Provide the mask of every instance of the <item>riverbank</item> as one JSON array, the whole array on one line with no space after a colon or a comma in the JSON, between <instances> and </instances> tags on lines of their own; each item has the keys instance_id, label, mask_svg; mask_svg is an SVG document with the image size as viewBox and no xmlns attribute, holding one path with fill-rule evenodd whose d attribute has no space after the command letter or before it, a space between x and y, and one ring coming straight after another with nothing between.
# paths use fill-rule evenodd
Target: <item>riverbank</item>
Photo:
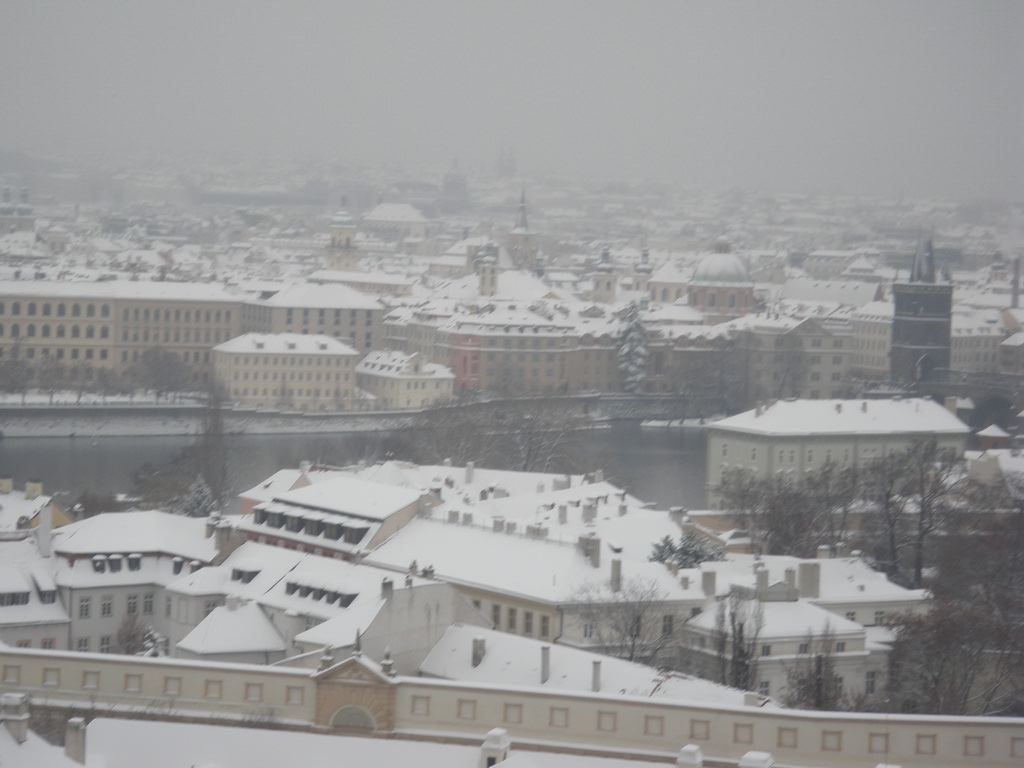
<instances>
[{"instance_id":1,"label":"riverbank","mask_svg":"<svg viewBox=\"0 0 1024 768\"><path fill-rule=\"evenodd\" d=\"M147 436L187 436L201 433L206 407L196 397L170 402L148 394L114 397L59 395L52 398L46 393L30 391L25 397L8 395L0 397L0 435L4 439L52 437L79 438ZM334 412L300 412L230 406L221 410L225 434L241 435L335 434L400 430L409 426L423 412L406 410ZM671 418L681 405L677 399L653 397L591 394L557 399L579 409L591 427L606 427L612 419L633 421L666 416Z\"/></svg>"}]
</instances>

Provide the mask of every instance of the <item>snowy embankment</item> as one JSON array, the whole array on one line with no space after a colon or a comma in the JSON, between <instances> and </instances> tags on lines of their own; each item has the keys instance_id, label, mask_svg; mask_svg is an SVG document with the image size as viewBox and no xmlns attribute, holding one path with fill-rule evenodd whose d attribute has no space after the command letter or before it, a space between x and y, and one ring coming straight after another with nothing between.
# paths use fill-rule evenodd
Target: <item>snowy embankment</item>
<instances>
[{"instance_id":1,"label":"snowy embankment","mask_svg":"<svg viewBox=\"0 0 1024 768\"><path fill-rule=\"evenodd\" d=\"M84 438L123 436L173 436L198 434L202 429L204 409L195 399L177 402L157 401L152 395L114 398L83 396L80 401L73 395L58 395L51 400L48 394L29 392L23 400L21 396L0 396L0 435L4 438L45 437L67 437ZM379 412L292 413L239 408L225 410L223 414L224 431L229 434L288 434L335 433L402 429L410 423L415 413Z\"/></svg>"}]
</instances>

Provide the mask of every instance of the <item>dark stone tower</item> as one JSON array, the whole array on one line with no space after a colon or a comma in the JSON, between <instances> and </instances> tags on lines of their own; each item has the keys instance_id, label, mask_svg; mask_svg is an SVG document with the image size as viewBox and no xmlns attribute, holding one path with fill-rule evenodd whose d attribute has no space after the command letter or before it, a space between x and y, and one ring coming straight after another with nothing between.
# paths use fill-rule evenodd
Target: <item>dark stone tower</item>
<instances>
[{"instance_id":1,"label":"dark stone tower","mask_svg":"<svg viewBox=\"0 0 1024 768\"><path fill-rule=\"evenodd\" d=\"M937 282L934 254L931 240L927 240L917 250L908 282L896 282L893 286L894 311L890 360L890 376L894 383L907 384L929 380L937 369L949 369L951 353L951 323L953 286L950 281Z\"/></svg>"}]
</instances>

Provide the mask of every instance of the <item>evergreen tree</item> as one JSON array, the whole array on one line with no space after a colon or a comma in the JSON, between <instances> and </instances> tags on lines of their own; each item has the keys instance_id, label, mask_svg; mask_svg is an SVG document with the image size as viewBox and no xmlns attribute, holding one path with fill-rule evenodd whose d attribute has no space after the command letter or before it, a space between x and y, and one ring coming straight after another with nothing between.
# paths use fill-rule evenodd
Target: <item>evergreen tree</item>
<instances>
[{"instance_id":1,"label":"evergreen tree","mask_svg":"<svg viewBox=\"0 0 1024 768\"><path fill-rule=\"evenodd\" d=\"M205 517L217 511L217 504L203 476L199 474L190 486L178 509L179 514L192 517Z\"/></svg>"},{"instance_id":2,"label":"evergreen tree","mask_svg":"<svg viewBox=\"0 0 1024 768\"><path fill-rule=\"evenodd\" d=\"M673 563L680 568L694 568L704 562L724 560L724 553L722 549L703 537L696 534L692 531L688 531L681 535L677 542L667 535L653 545L649 560L656 562Z\"/></svg>"},{"instance_id":3,"label":"evergreen tree","mask_svg":"<svg viewBox=\"0 0 1024 768\"><path fill-rule=\"evenodd\" d=\"M646 363L648 354L647 343L647 333L642 323L636 303L631 303L624 319L624 329L620 346L618 352L618 366L622 376L624 390L629 393L637 393L642 391L647 371Z\"/></svg>"}]
</instances>

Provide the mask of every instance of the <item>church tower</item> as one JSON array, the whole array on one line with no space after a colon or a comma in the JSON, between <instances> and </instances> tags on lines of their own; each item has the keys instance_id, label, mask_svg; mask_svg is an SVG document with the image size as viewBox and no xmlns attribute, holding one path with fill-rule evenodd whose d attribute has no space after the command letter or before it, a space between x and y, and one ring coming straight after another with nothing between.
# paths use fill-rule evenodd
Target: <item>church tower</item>
<instances>
[{"instance_id":1,"label":"church tower","mask_svg":"<svg viewBox=\"0 0 1024 768\"><path fill-rule=\"evenodd\" d=\"M355 222L347 212L343 210L336 213L331 219L329 228L330 232L330 242L325 251L325 265L327 269L346 271L352 271L357 268L359 256L355 243L357 228Z\"/></svg>"},{"instance_id":2,"label":"church tower","mask_svg":"<svg viewBox=\"0 0 1024 768\"><path fill-rule=\"evenodd\" d=\"M508 235L507 246L514 267L518 269L535 270L540 270L539 255L539 236L530 230L527 219L525 188L522 193L515 223Z\"/></svg>"},{"instance_id":3,"label":"church tower","mask_svg":"<svg viewBox=\"0 0 1024 768\"><path fill-rule=\"evenodd\" d=\"M953 285L948 279L938 283L932 243L929 238L917 249L908 282L893 283L894 310L890 359L890 378L896 384L908 384L929 379L937 369L949 369L951 354L951 325Z\"/></svg>"}]
</instances>

